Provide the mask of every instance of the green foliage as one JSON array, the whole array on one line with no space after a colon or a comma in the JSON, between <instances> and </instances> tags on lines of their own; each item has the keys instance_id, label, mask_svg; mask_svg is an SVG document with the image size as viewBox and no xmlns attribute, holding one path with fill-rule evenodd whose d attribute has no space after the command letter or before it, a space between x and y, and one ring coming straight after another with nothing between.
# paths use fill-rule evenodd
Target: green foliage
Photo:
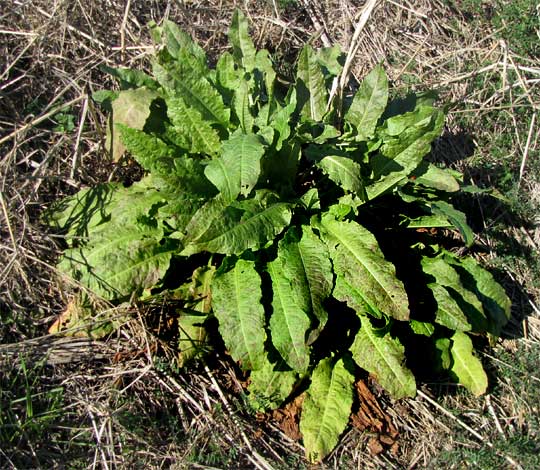
<instances>
[{"instance_id":1,"label":"green foliage","mask_svg":"<svg viewBox=\"0 0 540 470\"><path fill-rule=\"evenodd\" d=\"M488 386L482 365L474 355L470 333L498 335L509 317L510 301L491 275L470 257L459 258L441 248L445 233L432 234L424 229L442 228L459 231L468 247L475 241L464 214L452 205L452 198L461 191L461 175L424 161L442 128L445 115L434 107L431 94L389 101L388 79L382 67L375 67L343 110L328 102L332 81L341 71L341 56L337 47L317 51L306 45L298 59L296 81L285 93L276 86L276 74L266 51L255 51L244 15L235 12L229 35L233 53L224 52L214 70L208 67L203 50L171 22L152 31L162 46L153 66L154 77L114 70L125 89L107 96L112 100L112 148L124 147L148 174L128 187L112 183L85 190L60 203L47 215L50 223L65 233L68 246L58 267L63 273L111 302L149 298L171 288L176 299L184 303L179 315L181 364L206 350L205 321L211 317L217 318L219 334L233 359L250 375L249 398L255 409L275 408L307 387L301 423L308 459L320 462L336 445L352 411L354 375L365 369L396 399L416 394L415 372L408 358L418 342L425 360L478 395Z\"/></svg>"},{"instance_id":2,"label":"green foliage","mask_svg":"<svg viewBox=\"0 0 540 470\"><path fill-rule=\"evenodd\" d=\"M310 386L306 393L301 416L300 428L303 435L308 459L312 461L319 461L331 452L338 442L339 437L346 428L353 400L352 386L354 381L354 376L348 371L343 358L333 364L332 358L326 358L319 362L313 371Z\"/></svg>"}]
</instances>

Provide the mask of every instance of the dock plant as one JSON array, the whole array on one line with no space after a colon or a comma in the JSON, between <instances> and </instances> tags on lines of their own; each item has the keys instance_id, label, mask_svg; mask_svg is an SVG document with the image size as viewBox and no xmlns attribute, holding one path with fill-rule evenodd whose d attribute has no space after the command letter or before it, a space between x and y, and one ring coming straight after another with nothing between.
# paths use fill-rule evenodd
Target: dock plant
<instances>
[{"instance_id":1,"label":"dock plant","mask_svg":"<svg viewBox=\"0 0 540 470\"><path fill-rule=\"evenodd\" d=\"M443 131L445 116L431 92L393 98L384 68L380 65L369 72L352 95L331 91L342 73L344 56L338 46L316 50L308 44L299 53L294 81L277 76L269 51L256 49L248 33L248 23L240 11L235 12L229 32L230 48L210 67L205 51L171 21L151 27L157 46L151 75L128 69L108 69L120 82L120 91L100 91L93 97L111 110L108 144L113 159L133 160L143 169L143 177L128 185L116 181L87 188L55 205L48 215L49 224L64 232L67 246L57 268L88 291L113 303L150 301L158 297L173 299L179 328L179 358L181 365L211 350L210 326L214 324L228 353L250 379L246 396L255 410L276 409L303 392L300 427L308 459L317 463L331 452L347 427L353 405L355 380L367 373L395 399L415 396L420 377L445 375L477 395L485 393L489 381L474 348L482 338L496 339L510 316L510 302L504 290L475 258L465 255L476 240L464 214L453 205L457 196L474 191L459 172L430 162L431 144Z\"/></svg>"}]
</instances>

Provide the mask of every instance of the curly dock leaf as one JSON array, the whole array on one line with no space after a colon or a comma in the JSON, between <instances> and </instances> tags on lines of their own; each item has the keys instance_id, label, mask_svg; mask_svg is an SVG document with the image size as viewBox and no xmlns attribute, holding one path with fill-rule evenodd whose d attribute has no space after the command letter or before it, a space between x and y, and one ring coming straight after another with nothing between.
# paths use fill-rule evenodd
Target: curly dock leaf
<instances>
[{"instance_id":1,"label":"curly dock leaf","mask_svg":"<svg viewBox=\"0 0 540 470\"><path fill-rule=\"evenodd\" d=\"M213 280L211 289L212 297L212 307L215 315L219 322L219 331L225 343L233 358L240 363L243 369L256 370L261 369L265 364L265 349L264 344L266 340L264 311L261 301L261 280L253 262L240 259L230 271L217 274Z\"/></svg>"},{"instance_id":2,"label":"curly dock leaf","mask_svg":"<svg viewBox=\"0 0 540 470\"><path fill-rule=\"evenodd\" d=\"M488 384L487 376L484 370L481 362L473 353L473 346L472 341L466 333L456 331L452 337L451 355L453 360L453 364L450 370L459 383L463 385L476 396L482 395L486 392Z\"/></svg>"},{"instance_id":3,"label":"curly dock leaf","mask_svg":"<svg viewBox=\"0 0 540 470\"><path fill-rule=\"evenodd\" d=\"M466 288L463 284L460 276L454 267L446 261L444 257L440 256L435 258L424 257L422 261L422 268L424 272L432 277L434 281L427 284L433 293L437 303L436 322L448 328L463 331L485 332L488 326L488 321L484 312L482 303L474 292Z\"/></svg>"},{"instance_id":4,"label":"curly dock leaf","mask_svg":"<svg viewBox=\"0 0 540 470\"><path fill-rule=\"evenodd\" d=\"M254 134L236 134L222 144L222 149L220 157L211 161L206 167L205 172L206 177L217 187L225 199L232 202L240 194L247 197L255 186L259 178L261 170L261 159L265 151L264 146Z\"/></svg>"},{"instance_id":5,"label":"curly dock leaf","mask_svg":"<svg viewBox=\"0 0 540 470\"><path fill-rule=\"evenodd\" d=\"M380 152L371 159L371 164L374 174L372 183L365 188L369 199L373 199L386 192L391 190L406 181L408 176L420 165L424 157L431 151L431 142L440 135L444 122L444 113L430 107L423 107L416 112L410 114L405 120L404 128L397 136L391 135L387 128L387 132L392 137L385 137L386 141L383 145ZM386 123L389 127L390 118Z\"/></svg>"},{"instance_id":6,"label":"curly dock leaf","mask_svg":"<svg viewBox=\"0 0 540 470\"><path fill-rule=\"evenodd\" d=\"M164 62L163 64L157 63L153 63L153 72L169 97L181 98L185 102L187 106L198 111L204 120L210 124L220 124L225 130L228 126L230 117L230 111L225 105L222 97L220 93L204 75L202 70L198 70L188 62L189 56L184 58L187 64L180 62L170 63Z\"/></svg>"},{"instance_id":7,"label":"curly dock leaf","mask_svg":"<svg viewBox=\"0 0 540 470\"><path fill-rule=\"evenodd\" d=\"M380 384L384 388L396 399L416 396L416 382L413 374L405 365L405 349L397 338L392 338L389 333L382 334L375 329L367 316L361 316L361 327L350 349L356 364L371 373Z\"/></svg>"},{"instance_id":8,"label":"curly dock leaf","mask_svg":"<svg viewBox=\"0 0 540 470\"><path fill-rule=\"evenodd\" d=\"M249 394L249 400L252 406L257 410L276 409L284 402L291 393L297 380L297 372L287 369L286 364L281 361L275 364L265 357L264 365L259 369L251 372L250 377L250 384L248 388Z\"/></svg>"},{"instance_id":9,"label":"curly dock leaf","mask_svg":"<svg viewBox=\"0 0 540 470\"><path fill-rule=\"evenodd\" d=\"M238 65L242 66L247 72L253 71L256 62L256 50L252 41L249 35L249 26L246 17L238 8L234 13L228 35L233 48L233 56Z\"/></svg>"},{"instance_id":10,"label":"curly dock leaf","mask_svg":"<svg viewBox=\"0 0 540 470\"><path fill-rule=\"evenodd\" d=\"M196 213L186 228L186 236L183 240L185 247L181 254L187 256L204 251L227 254L240 254L248 249L260 248L273 239L289 225L292 216L290 204L277 202L273 204L272 197L267 197L268 193L263 191L258 193L255 198L236 202L229 207L221 196L211 200Z\"/></svg>"},{"instance_id":11,"label":"curly dock leaf","mask_svg":"<svg viewBox=\"0 0 540 470\"><path fill-rule=\"evenodd\" d=\"M91 241L82 247L66 250L58 268L98 295L109 300L118 300L130 297L134 293L140 294L145 289L151 288L162 279L169 266L174 246L160 245L162 232L152 227L140 224L134 225L122 225L108 224L107 229L93 234Z\"/></svg>"},{"instance_id":12,"label":"curly dock leaf","mask_svg":"<svg viewBox=\"0 0 540 470\"><path fill-rule=\"evenodd\" d=\"M331 358L321 360L312 374L310 387L307 391L303 405L300 423L300 429L302 433L307 458L312 462L319 462L331 452L337 444L340 436L346 428L351 410L353 399L353 390L354 376L346 369L343 358L334 364Z\"/></svg>"},{"instance_id":13,"label":"curly dock leaf","mask_svg":"<svg viewBox=\"0 0 540 470\"><path fill-rule=\"evenodd\" d=\"M409 319L408 298L402 282L396 278L394 265L386 261L374 236L366 229L356 222L338 221L330 214L324 214L320 224L323 232L323 238L327 241L337 277L333 295L337 299L345 302L358 312L364 312L367 305L371 312L382 312L399 320L405 320Z\"/></svg>"},{"instance_id":14,"label":"curly dock leaf","mask_svg":"<svg viewBox=\"0 0 540 470\"><path fill-rule=\"evenodd\" d=\"M511 317L511 302L504 289L500 284L496 282L492 274L481 266L471 257L460 259L448 253L445 259L455 267L461 268L469 274L465 276L462 272L462 281L464 286L473 291L481 302L489 324L487 328L488 332L496 336L500 335L503 328Z\"/></svg>"},{"instance_id":15,"label":"curly dock leaf","mask_svg":"<svg viewBox=\"0 0 540 470\"><path fill-rule=\"evenodd\" d=\"M270 318L270 329L273 344L288 365L295 370L301 373L305 373L309 365L309 348L306 343L308 330L311 324L309 312L309 287L299 258L296 243L290 233L279 243L278 255L275 260L267 264L267 269L272 281L272 314ZM286 266L290 271L299 272L305 276L297 278L287 276L285 270Z\"/></svg>"},{"instance_id":16,"label":"curly dock leaf","mask_svg":"<svg viewBox=\"0 0 540 470\"><path fill-rule=\"evenodd\" d=\"M297 254L294 258L302 263L301 264L290 262L286 259L284 270L289 278L293 282L298 279L305 279L305 282L308 287L309 297L306 302L319 324L310 332L308 343L315 341L326 324L328 318L328 314L323 305L323 301L329 297L332 291L333 285L333 271L327 246L313 231L310 226L302 226L302 235L300 240L293 248Z\"/></svg>"},{"instance_id":17,"label":"curly dock leaf","mask_svg":"<svg viewBox=\"0 0 540 470\"><path fill-rule=\"evenodd\" d=\"M435 201L428 204L433 214L446 217L451 224L458 229L462 236L467 247L471 247L474 242L474 233L467 223L466 216L464 213L456 209L450 204L445 201Z\"/></svg>"},{"instance_id":18,"label":"curly dock leaf","mask_svg":"<svg viewBox=\"0 0 540 470\"><path fill-rule=\"evenodd\" d=\"M144 87L127 90L118 92L118 96L112 103L112 108L111 125L107 137L107 148L111 154L113 161L118 161L122 156L126 149L121 139L118 124L122 124L129 127L142 130L151 112L150 107L152 103L158 96L157 92Z\"/></svg>"},{"instance_id":19,"label":"curly dock leaf","mask_svg":"<svg viewBox=\"0 0 540 470\"><path fill-rule=\"evenodd\" d=\"M345 190L359 194L363 194L363 189L364 185L361 173L361 168L360 164L349 158L341 156L330 155L323 157L317 165L329 178Z\"/></svg>"},{"instance_id":20,"label":"curly dock leaf","mask_svg":"<svg viewBox=\"0 0 540 470\"><path fill-rule=\"evenodd\" d=\"M357 134L356 139L363 141L373 137L377 123L386 108L388 100L388 80L385 72L382 66L378 65L365 77L354 97L350 107L345 116L345 120L355 127Z\"/></svg>"},{"instance_id":21,"label":"curly dock leaf","mask_svg":"<svg viewBox=\"0 0 540 470\"><path fill-rule=\"evenodd\" d=\"M317 57L310 45L306 45L302 50L298 59L296 87L298 104L298 108L304 117L317 121L321 121L326 111L327 101L328 97L323 73L317 59Z\"/></svg>"},{"instance_id":22,"label":"curly dock leaf","mask_svg":"<svg viewBox=\"0 0 540 470\"><path fill-rule=\"evenodd\" d=\"M252 133L254 122L255 120L250 109L251 103L251 97L249 85L244 79L239 84L234 93L233 102L233 109L241 129L246 133Z\"/></svg>"},{"instance_id":23,"label":"curly dock leaf","mask_svg":"<svg viewBox=\"0 0 540 470\"><path fill-rule=\"evenodd\" d=\"M193 153L199 153L213 156L217 154L220 147L220 141L219 136L216 130L212 128L208 121L204 120L201 114L196 109L188 107L182 98L177 96L167 99L167 113L176 130L180 133L188 137L191 141L191 146L190 151Z\"/></svg>"},{"instance_id":24,"label":"curly dock leaf","mask_svg":"<svg viewBox=\"0 0 540 470\"><path fill-rule=\"evenodd\" d=\"M165 20L161 29L162 39L168 51L171 56L178 59L182 50L187 50L193 57L197 58L200 62L205 63L206 61L206 55L203 49L196 43L193 40L186 32L181 29L173 22L169 20Z\"/></svg>"}]
</instances>

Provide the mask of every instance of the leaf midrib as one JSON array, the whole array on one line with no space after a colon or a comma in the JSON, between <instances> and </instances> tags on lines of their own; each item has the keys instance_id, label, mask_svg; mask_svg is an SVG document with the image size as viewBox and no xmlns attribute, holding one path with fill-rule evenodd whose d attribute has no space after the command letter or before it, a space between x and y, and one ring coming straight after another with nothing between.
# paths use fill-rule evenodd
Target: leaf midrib
<instances>
[{"instance_id":1,"label":"leaf midrib","mask_svg":"<svg viewBox=\"0 0 540 470\"><path fill-rule=\"evenodd\" d=\"M317 437L316 441L318 445L316 446L320 448L320 444L324 444L324 438L321 438L323 428L328 430L328 426L326 422L326 417L328 412L330 399L334 394L330 393L333 389L334 379L335 381L335 376L334 372L337 365L336 363L332 369L330 380L325 397L324 408L321 421L321 426L318 427Z\"/></svg>"},{"instance_id":2,"label":"leaf midrib","mask_svg":"<svg viewBox=\"0 0 540 470\"><path fill-rule=\"evenodd\" d=\"M366 270L376 281L377 283L382 289L385 295L390 301L397 309L396 311L400 312L401 310L386 290L383 283L381 283L380 278L372 272L372 270L363 262L361 257L357 256L357 254L355 250L350 247L352 246L348 244L347 241L340 237L338 233L332 230L333 235L339 242L341 244L346 247L349 252L352 253L355 258Z\"/></svg>"},{"instance_id":3,"label":"leaf midrib","mask_svg":"<svg viewBox=\"0 0 540 470\"><path fill-rule=\"evenodd\" d=\"M326 159L332 162L337 166L341 168L351 179L359 180L358 176L339 160L346 157L331 156L327 156L322 160ZM353 163L357 163L352 160L348 160Z\"/></svg>"},{"instance_id":4,"label":"leaf midrib","mask_svg":"<svg viewBox=\"0 0 540 470\"><path fill-rule=\"evenodd\" d=\"M457 353L453 354L455 362L457 358L457 360L461 366L463 370L467 373L472 382L475 386L477 390L483 389L483 383L478 382L474 373L472 373L466 362L462 358L462 353L464 349L463 345L459 345L459 347L455 349ZM478 360L473 354L471 346L470 356L472 355L474 359ZM466 354L469 354L469 351L466 351ZM470 342L470 338L466 338L469 340Z\"/></svg>"},{"instance_id":5,"label":"leaf midrib","mask_svg":"<svg viewBox=\"0 0 540 470\"><path fill-rule=\"evenodd\" d=\"M407 383L402 381L392 366L392 363L387 360L386 356L382 350L378 346L377 342L373 340L374 336L372 332L370 327L361 327L366 335L371 344L373 345L379 354L379 355L387 365L390 370L392 374L398 381L401 384L403 392L407 390ZM360 321L365 322L369 321L369 319L365 317Z\"/></svg>"},{"instance_id":6,"label":"leaf midrib","mask_svg":"<svg viewBox=\"0 0 540 470\"><path fill-rule=\"evenodd\" d=\"M240 301L241 295L242 290L240 284L240 270L237 265L234 270L235 291L236 309L240 322L243 341L249 360L251 368L256 363L252 358L250 349L248 346L248 338L246 334L243 311L243 306Z\"/></svg>"},{"instance_id":7,"label":"leaf midrib","mask_svg":"<svg viewBox=\"0 0 540 470\"><path fill-rule=\"evenodd\" d=\"M291 332L291 325L290 321L289 316L285 314L286 309L282 294L282 282L286 282L286 278L281 277L281 279L278 279L279 275L277 275L276 269L274 263L276 261L268 263L268 266L271 272L270 274L272 279L276 279L277 280L274 292L277 290L279 301L281 308L281 313L280 317L285 319L285 323L287 327L288 338L292 347L295 352L296 358L295 362L299 362L300 358L304 355L297 347L296 343ZM299 307L295 304L292 306L297 308Z\"/></svg>"},{"instance_id":8,"label":"leaf midrib","mask_svg":"<svg viewBox=\"0 0 540 470\"><path fill-rule=\"evenodd\" d=\"M239 221L228 230L213 238L206 240L200 241L204 234L198 237L199 242L195 245L205 245L214 242L218 241L227 237L230 233L234 233L240 230L239 226L245 228L250 226L257 218L262 217L269 213L273 211L277 211L278 207L283 208L287 207L287 203L278 203L270 206L266 208L262 211L255 214L248 219L241 222ZM212 228L212 224L205 232L205 234ZM254 246L254 241L249 246ZM272 226L274 231L276 226Z\"/></svg>"}]
</instances>

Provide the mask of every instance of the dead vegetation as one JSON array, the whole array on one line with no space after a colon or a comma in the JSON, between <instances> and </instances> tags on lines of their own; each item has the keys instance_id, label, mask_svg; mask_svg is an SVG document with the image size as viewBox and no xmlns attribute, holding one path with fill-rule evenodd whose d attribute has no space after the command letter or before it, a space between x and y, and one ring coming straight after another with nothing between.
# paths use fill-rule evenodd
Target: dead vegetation
<instances>
[{"instance_id":1,"label":"dead vegetation","mask_svg":"<svg viewBox=\"0 0 540 470\"><path fill-rule=\"evenodd\" d=\"M54 267L62 240L43 227L39 215L50 203L85 186L125 176L126 170L113 165L104 151L104 115L89 97L93 91L116 86L99 66L148 68L152 45L146 26L149 21L174 20L197 39L213 58L225 45L225 35L234 6L242 8L249 16L257 46L268 48L288 81L291 63L306 40L320 46L339 43L346 51L356 33L360 42L350 71L358 80L375 64L383 62L398 92L438 89L442 103L449 106L446 133L435 145L434 158L456 166L481 187L496 187L506 197L496 201L464 201L478 234L478 256L494 267L514 300L514 318L507 333L515 339L503 341L493 352L486 348L486 361L493 370L492 394L474 400L450 384L426 384L416 399L393 403L370 382L359 384L361 408L357 421L322 468L441 468L440 454L456 455L457 448L487 453L510 468L527 468L517 450L507 445L515 436L538 437L538 396L531 395L540 334L538 246L540 242L539 142L540 58L519 56L512 40L493 28L485 9L471 15L465 1L422 0L418 1L301 0L195 1L128 1L0 0L0 329L1 427L28 420L28 409L20 408L18 398L29 393L36 403L56 389L62 390L61 405L43 404L52 418L36 431L31 425L16 434L3 429L0 459L3 468L61 468L69 458L76 468L304 468L301 447L294 437L294 409L285 410L281 416L255 418L243 405L241 379L226 357L215 357L191 372L178 372L167 358L173 355L160 328L167 311L151 315L130 306L130 317L107 342L47 335L47 330L71 299L71 288L59 282ZM373 6L361 30L362 13ZM524 362L510 360L517 353L528 359ZM32 423L41 423L42 414L35 414Z\"/></svg>"}]
</instances>

